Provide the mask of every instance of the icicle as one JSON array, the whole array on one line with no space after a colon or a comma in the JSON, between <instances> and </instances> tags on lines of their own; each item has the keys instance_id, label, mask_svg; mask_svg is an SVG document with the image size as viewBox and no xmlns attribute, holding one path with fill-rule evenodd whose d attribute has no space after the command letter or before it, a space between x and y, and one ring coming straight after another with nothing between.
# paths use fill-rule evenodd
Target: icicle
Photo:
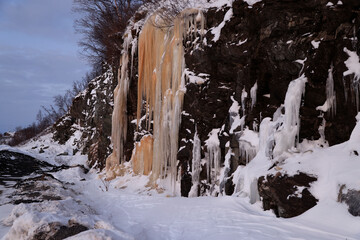
<instances>
[{"instance_id":1,"label":"icicle","mask_svg":"<svg viewBox=\"0 0 360 240\"><path fill-rule=\"evenodd\" d=\"M250 162L256 155L257 153L257 149L252 146L252 145L245 141L239 141L239 145L240 157L241 159L245 159L246 164Z\"/></svg>"},{"instance_id":2,"label":"icicle","mask_svg":"<svg viewBox=\"0 0 360 240\"><path fill-rule=\"evenodd\" d=\"M194 197L198 196L198 192L200 179L201 165L201 144L200 140L198 136L197 129L196 130L194 136L193 144L192 161L192 186L191 190L189 194L190 197Z\"/></svg>"},{"instance_id":3,"label":"icicle","mask_svg":"<svg viewBox=\"0 0 360 240\"><path fill-rule=\"evenodd\" d=\"M217 178L219 176L220 170L221 151L220 146L220 142L218 136L220 129L213 129L209 134L209 138L205 141L207 148L208 157L207 168L207 182L209 183L216 184ZM214 174L213 172L214 169Z\"/></svg>"},{"instance_id":4,"label":"icicle","mask_svg":"<svg viewBox=\"0 0 360 240\"><path fill-rule=\"evenodd\" d=\"M259 151L267 157L271 157L272 155L272 151L274 143L274 139L273 134L274 130L273 128L273 124L271 120L271 118L267 117L268 118L264 118L260 125L259 138Z\"/></svg>"},{"instance_id":5,"label":"icicle","mask_svg":"<svg viewBox=\"0 0 360 240\"><path fill-rule=\"evenodd\" d=\"M231 162L231 157L234 156L234 153L233 153L231 148L228 148L227 154L225 155L224 168L223 174L224 175L220 176L221 183L220 184L220 193L224 194L225 186L226 182L229 178L230 177L231 165L230 160ZM227 142L226 146L229 146L230 144L231 143Z\"/></svg>"},{"instance_id":6,"label":"icicle","mask_svg":"<svg viewBox=\"0 0 360 240\"><path fill-rule=\"evenodd\" d=\"M246 163L249 163L256 155L258 151L259 141L259 134L246 128L242 133L242 134L239 139L239 144L240 158L245 160Z\"/></svg>"},{"instance_id":7,"label":"icicle","mask_svg":"<svg viewBox=\"0 0 360 240\"><path fill-rule=\"evenodd\" d=\"M137 118L139 123L142 107L143 100L145 100L147 115L147 121L149 128L153 120L153 133L154 143L152 171L151 178L154 184L158 178L170 176L173 192L175 192L175 187L177 171L178 135L185 88L185 83L184 72L185 66L183 42L184 38L192 33L196 34L198 25L201 25L201 32L203 32L203 15L200 10L194 9L189 9L182 12L179 16L174 19L173 26L165 21L155 13L147 22L140 33L138 50L139 55L138 99Z\"/></svg>"},{"instance_id":8,"label":"icicle","mask_svg":"<svg viewBox=\"0 0 360 240\"><path fill-rule=\"evenodd\" d=\"M256 178L254 178L250 185L250 204L254 204L256 202L260 200L259 192L258 191L258 179Z\"/></svg>"},{"instance_id":9,"label":"icicle","mask_svg":"<svg viewBox=\"0 0 360 240\"><path fill-rule=\"evenodd\" d=\"M232 134L237 127L241 125L241 129L245 123L245 117L240 118L239 111L240 107L238 102L231 96L231 101L232 99L233 103L229 110L229 116L230 116L229 120L230 130L229 132Z\"/></svg>"},{"instance_id":10,"label":"icicle","mask_svg":"<svg viewBox=\"0 0 360 240\"><path fill-rule=\"evenodd\" d=\"M284 104L285 106L285 115L284 122L281 128L276 132L274 136L276 144L274 150L274 155L277 156L291 148L296 146L299 140L300 120L299 112L301 103L301 99L305 92L305 83L307 82L307 78L303 75L300 77L290 82L286 95Z\"/></svg>"},{"instance_id":11,"label":"icicle","mask_svg":"<svg viewBox=\"0 0 360 240\"><path fill-rule=\"evenodd\" d=\"M140 174L147 175L151 172L153 157L153 139L151 135L145 135L147 136L143 136L140 142L136 143L133 152L131 159L132 164L134 173L136 174Z\"/></svg>"},{"instance_id":12,"label":"icicle","mask_svg":"<svg viewBox=\"0 0 360 240\"><path fill-rule=\"evenodd\" d=\"M134 38L132 42L131 55L131 60L130 79L132 78L133 72L132 74L133 70L133 64L134 56L136 52L137 47L137 43L138 41L136 37L135 40Z\"/></svg>"},{"instance_id":13,"label":"icicle","mask_svg":"<svg viewBox=\"0 0 360 240\"><path fill-rule=\"evenodd\" d=\"M123 51L122 56L120 60L120 68L118 72L118 84L114 91L114 108L112 118L112 133L111 137L113 146L113 151L111 155L107 158L106 163L106 169L108 177L114 177L114 172L118 168L119 164L124 161L124 153L123 147L126 140L127 132L127 100L129 85L128 66L129 60L128 51L132 38L131 33L127 33L124 40L123 47Z\"/></svg>"},{"instance_id":14,"label":"icicle","mask_svg":"<svg viewBox=\"0 0 360 240\"><path fill-rule=\"evenodd\" d=\"M329 101L330 107L329 115L330 113L333 118L336 114L336 93L334 89L333 69L333 64L331 64L331 67L328 72L328 76L326 84L326 91L327 101Z\"/></svg>"},{"instance_id":15,"label":"icicle","mask_svg":"<svg viewBox=\"0 0 360 240\"><path fill-rule=\"evenodd\" d=\"M258 86L256 81L253 87L252 87L250 91L251 101L251 108L252 110L254 106L255 106L257 98L257 90Z\"/></svg>"},{"instance_id":16,"label":"icicle","mask_svg":"<svg viewBox=\"0 0 360 240\"><path fill-rule=\"evenodd\" d=\"M322 121L322 122L319 126L318 130L320 137L321 140L325 142L326 141L325 134L326 121L324 117Z\"/></svg>"},{"instance_id":17,"label":"icicle","mask_svg":"<svg viewBox=\"0 0 360 240\"><path fill-rule=\"evenodd\" d=\"M259 132L259 127L257 122L255 121L254 120L252 126L254 131Z\"/></svg>"},{"instance_id":18,"label":"icicle","mask_svg":"<svg viewBox=\"0 0 360 240\"><path fill-rule=\"evenodd\" d=\"M328 76L326 84L326 94L327 98L324 104L321 106L316 107L316 110L319 110L323 112L326 112L333 117L336 113L336 94L334 90L333 68L333 64L331 64L331 68L328 71Z\"/></svg>"},{"instance_id":19,"label":"icicle","mask_svg":"<svg viewBox=\"0 0 360 240\"><path fill-rule=\"evenodd\" d=\"M246 99L248 95L248 94L245 89L245 86L244 89L243 88L241 96L242 112L242 116L244 116L246 111L246 106L245 102L246 104Z\"/></svg>"}]
</instances>

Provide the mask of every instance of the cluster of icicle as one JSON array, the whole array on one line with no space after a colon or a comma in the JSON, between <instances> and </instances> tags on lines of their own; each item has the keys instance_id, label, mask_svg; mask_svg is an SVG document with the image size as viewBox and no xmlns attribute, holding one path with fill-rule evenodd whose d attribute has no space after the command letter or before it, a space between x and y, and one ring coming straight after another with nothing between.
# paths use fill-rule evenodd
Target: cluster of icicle
<instances>
[{"instance_id":1,"label":"cluster of icicle","mask_svg":"<svg viewBox=\"0 0 360 240\"><path fill-rule=\"evenodd\" d=\"M308 79L303 75L289 83L285 99L284 104L280 106L274 114L273 118L267 118L263 119L260 125L259 133L250 130L241 128L239 143L239 157L246 159L247 164L253 159L258 159L255 161L261 161L260 165L264 164L264 159L270 159L279 157L285 152L295 147L297 147L299 139L300 123L300 109L303 96L305 92L305 86ZM257 179L252 176L247 176L245 171L237 177L234 176L235 192L243 192L250 194L250 202L254 202L258 199L257 190ZM231 157L234 153L230 147L226 156L225 157L225 166L224 173L220 182L220 192L223 191L225 182L230 176L229 176ZM238 103L233 99L234 103L229 112L233 112L235 109L239 109ZM250 139L256 139L256 134L259 142L255 145L248 140ZM256 83L251 91L251 95L255 96ZM284 107L285 114L281 114ZM245 114L245 110L242 110L243 114ZM237 116L238 120L241 117Z\"/></svg>"},{"instance_id":2,"label":"cluster of icicle","mask_svg":"<svg viewBox=\"0 0 360 240\"><path fill-rule=\"evenodd\" d=\"M327 96L325 103L321 106L319 106L315 109L323 112L327 112L329 115L330 116L334 117L336 114L336 93L334 89L334 81L333 74L334 68L332 63L331 66L329 70L328 71L328 75L326 83L326 98Z\"/></svg>"},{"instance_id":3,"label":"cluster of icicle","mask_svg":"<svg viewBox=\"0 0 360 240\"><path fill-rule=\"evenodd\" d=\"M166 21L161 16L161 12L157 12L148 19L143 27L139 37L138 48L138 91L137 124L139 125L142 109L146 109L145 117L149 131L151 127L153 134L144 136L135 146L131 159L134 167L134 172L140 174L147 174L151 172L151 178L154 183L158 179L170 174L172 183L175 189L177 155L178 149L178 136L185 86L185 79L183 75L185 67L183 40L191 34L196 35L199 30L202 35L204 31L204 17L202 11L197 9L187 9L174 18L173 22ZM126 50L122 57L122 64L118 85L115 91L115 103L113 117L112 141L114 149L112 154L107 161L107 171L112 172L123 160L123 147L126 137L127 118L126 114L127 94L129 86L127 69L128 63L128 54Z\"/></svg>"},{"instance_id":4,"label":"cluster of icicle","mask_svg":"<svg viewBox=\"0 0 360 240\"><path fill-rule=\"evenodd\" d=\"M136 50L137 42L137 38L133 39L131 32L129 29L126 32L124 39L122 54L120 61L120 68L118 72L118 84L114 91L114 106L112 118L112 132L111 136L113 148L112 154L108 157L106 161L106 165L107 179L109 180L113 178L117 175L119 175L120 167L119 169L119 164L124 161L124 144L126 140L128 119L127 112L127 100L130 82L130 77L128 71L129 57L129 49L132 45L131 54L131 68L132 70L133 58Z\"/></svg>"},{"instance_id":5,"label":"cluster of icicle","mask_svg":"<svg viewBox=\"0 0 360 240\"><path fill-rule=\"evenodd\" d=\"M187 9L174 18L173 22L165 21L161 16L161 12L156 12L145 23L140 34L138 44L136 39L129 33L125 36L118 80L118 84L114 93L114 108L112 122L112 136L113 152L106 161L107 178L112 178L119 174L119 165L124 162L124 145L126 141L128 118L126 111L130 77L128 71L129 60L131 51L131 66L136 48L138 48L138 90L137 123L138 127L141 119L146 119L147 127L153 133L144 136L135 145L131 158L134 174L151 174L151 182L155 186L158 179L170 176L173 191L175 191L177 172L178 137L185 87L184 71L185 67L183 41L189 36L204 33L204 17L202 11L197 9ZM274 157L297 145L300 125L299 111L301 103L301 99L305 89L306 77L302 76L290 83L284 103L274 115L273 121L266 119L266 134L260 132L265 126L260 127L259 140L259 149L256 149L245 142L239 142L240 154L249 161L260 151L264 151L267 157ZM218 137L220 129L214 129L206 142L207 150L207 183L219 184L220 179L221 156L220 145ZM192 170L193 189L191 189L190 196L197 196L201 167L201 144L198 134L195 132L194 139ZM244 88L241 98L241 117L239 112L240 104L234 102L231 127L232 131L240 124L242 131L246 112L246 101L248 94ZM256 103L257 83L250 89L251 109ZM334 89L331 85L331 77L329 72L329 89ZM281 115L281 108L285 107L285 115ZM329 99L333 93L329 91ZM144 110L146 115L141 116Z\"/></svg>"}]
</instances>

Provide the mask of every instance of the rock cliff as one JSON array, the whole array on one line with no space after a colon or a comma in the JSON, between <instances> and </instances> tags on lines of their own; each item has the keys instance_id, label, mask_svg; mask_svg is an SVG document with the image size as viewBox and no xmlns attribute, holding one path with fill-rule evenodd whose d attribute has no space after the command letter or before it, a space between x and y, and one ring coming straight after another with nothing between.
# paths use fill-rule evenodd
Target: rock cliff
<instances>
[{"instance_id":1,"label":"rock cliff","mask_svg":"<svg viewBox=\"0 0 360 240\"><path fill-rule=\"evenodd\" d=\"M238 167L249 164L259 151L264 151L264 156L272 161L271 169L282 169L277 165L286 158L283 153L298 151L299 142L315 141L319 146L334 145L348 140L356 123L355 117L359 109L359 49L360 5L359 1L291 0L265 0L249 5L248 1L236 0L221 7L211 7L203 11L206 21L204 37L197 32L183 39L185 68L183 75L186 82L179 129L176 179L181 187L181 195L186 196L233 194L241 188L235 177ZM55 138L63 143L72 135L72 127L84 128L78 147L85 153L89 153L89 164L103 168L110 149L111 114L113 103L113 90L116 84L111 68L101 76L93 80L86 91L76 97L70 112L55 125ZM301 173L292 177L280 172L275 176L270 174L251 184L264 201L264 209L274 209L279 216L288 217L300 214L316 204L316 200L306 188L300 198L286 198L295 192L295 186L308 187L310 182L316 181L316 177ZM134 16L124 37L132 40L128 47L122 50L132 59L121 64L126 65L129 82L126 100L126 140L123 145L124 161L130 161L135 145L145 135L153 134L152 122L149 129L142 120L137 128L138 89L138 66L137 41L148 12L143 9ZM219 166L212 166L214 151L220 157ZM270 129L262 144L261 129ZM296 201L296 211L288 206ZM145 116L147 111L144 106L140 111ZM285 141L285 147L279 147L281 141ZM216 151L213 142L208 139L215 139ZM280 191L278 181L282 182Z\"/></svg>"}]
</instances>

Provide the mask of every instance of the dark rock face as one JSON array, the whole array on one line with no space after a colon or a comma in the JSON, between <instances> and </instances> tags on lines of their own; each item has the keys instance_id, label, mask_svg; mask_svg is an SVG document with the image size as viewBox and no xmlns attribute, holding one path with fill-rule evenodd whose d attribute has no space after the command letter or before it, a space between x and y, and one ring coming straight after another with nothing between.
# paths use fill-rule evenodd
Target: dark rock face
<instances>
[{"instance_id":1,"label":"dark rock face","mask_svg":"<svg viewBox=\"0 0 360 240\"><path fill-rule=\"evenodd\" d=\"M204 12L208 30L203 39L199 38L189 46L184 40L186 68L196 75L206 74L207 79L203 84L187 83L179 132L179 150L178 155L181 184L181 196L188 196L191 186L191 171L194 134L197 130L201 144L201 159L205 158L207 151L205 142L213 128L218 128L221 153L221 163L223 168L226 154L230 148L232 152L226 179L220 187L227 194L233 194L234 187L231 175L239 165L246 165L247 161L241 156L238 142L240 127L231 133L229 109L233 102L232 98L245 107L238 112L241 117L245 115L245 126L254 131L265 117L272 118L274 113L284 102L289 83L304 74L308 79L300 110L300 139L316 140L320 137L319 127L325 118L325 139L332 145L346 141L355 125L357 85L352 76L343 76L347 68L344 62L349 58L344 48L360 53L360 43L357 39L360 35L360 2L355 0L343 1L344 5L337 5L337 1L332 1L333 7L326 6L329 0L305 0L301 1L279 0L263 0L250 8L243 0L234 0L232 8L210 9ZM116 70L108 79L105 71L104 75L93 80L86 91L75 99L69 114L56 123L54 138L61 143L66 142L76 129L83 128L83 134L76 147L89 154L89 162L101 168L105 167L105 160L110 152L111 118L113 99L113 90L116 85ZM264 202L264 209L273 209L279 217L289 217L298 215L315 205L317 201L306 188L315 178L302 174L294 176L266 176L259 180L259 190ZM130 160L135 140L140 140L141 135L150 133L143 131L135 136L136 126L132 121L136 119L137 97L137 57L135 53L132 70L129 62L130 82L127 110L128 122L127 140L124 147L125 159ZM326 102L326 84L329 70L332 66L337 107L335 116L315 109ZM232 9L233 15L221 30L220 38L214 43L211 29L217 27L224 19L225 14ZM207 182L206 164L202 164L199 189L200 194L207 192L212 187ZM253 106L250 91L257 83L256 102ZM300 193L301 197L294 196L299 187L305 187ZM145 15L138 14L135 21L142 19ZM133 29L133 36L139 35L137 30ZM248 96L242 98L244 90ZM111 83L104 80L111 79Z\"/></svg>"},{"instance_id":2,"label":"dark rock face","mask_svg":"<svg viewBox=\"0 0 360 240\"><path fill-rule=\"evenodd\" d=\"M354 216L360 216L360 191L358 191L351 189L347 190L346 193L343 193L343 187L342 187L339 194L339 201L341 202L345 202L348 206L349 207L348 209L349 213L353 215Z\"/></svg>"},{"instance_id":3,"label":"dark rock face","mask_svg":"<svg viewBox=\"0 0 360 240\"><path fill-rule=\"evenodd\" d=\"M191 178L192 180L190 173L187 172L187 173L182 174L181 183L181 196L188 197L190 191L192 186L192 183Z\"/></svg>"},{"instance_id":4,"label":"dark rock face","mask_svg":"<svg viewBox=\"0 0 360 240\"><path fill-rule=\"evenodd\" d=\"M39 160L27 155L6 150L2 150L0 153L0 185L4 185L6 189L4 192L5 197L1 198L0 204L10 203L16 205L22 203L28 203L48 201L54 201L63 199L64 195L69 194L66 184L55 178L51 173L75 167L79 167L83 169L85 174L88 171L82 166L65 166L67 165L55 166Z\"/></svg>"},{"instance_id":5,"label":"dark rock face","mask_svg":"<svg viewBox=\"0 0 360 240\"><path fill-rule=\"evenodd\" d=\"M209 30L205 36L207 44L202 44L200 48L188 47L185 55L186 67L197 75L201 73L208 74L208 81L201 85L189 83L186 87L183 110L187 115L182 117L179 141L179 146L184 147L179 155L180 164L191 166L192 156L192 141L196 127L204 150L204 142L213 128L222 128L219 135L223 161L227 149L225 145L228 140L235 155L232 159L230 175L241 164L246 164L237 153L236 135L229 133L229 108L232 103L230 95L241 104L241 96L244 89L248 95L244 100L245 108L245 126L252 130L254 125L259 125L263 118L272 117L276 109L284 102L289 83L304 73L308 80L300 110L300 139L317 140L320 136L318 129L324 118L326 122L325 129L325 138L331 146L348 140L355 123L357 90L352 90L355 83L352 76L342 76L347 69L344 63L349 57L344 51L344 47L352 51L359 50L359 42L354 38L358 35L360 22L358 1L347 1L342 5L338 5L334 1L334 7L326 7L328 1L318 0L292 1L280 1L264 0L250 7L242 0L234 0L232 8L233 16L225 25L217 42L212 41L214 36ZM322 112L315 108L322 105L326 102L326 83L330 67L333 66L334 89L336 93L336 112L335 116ZM228 7L221 10L211 8L205 13L208 30L217 26L223 21L225 14L231 9ZM258 86L256 105L251 106L250 90L256 82ZM228 183L226 192L232 193L231 181Z\"/></svg>"},{"instance_id":6,"label":"dark rock face","mask_svg":"<svg viewBox=\"0 0 360 240\"><path fill-rule=\"evenodd\" d=\"M42 174L45 170L49 170L53 167L52 165L42 161L40 161L30 156L23 154L6 150L2 150L0 153L0 184L5 186L10 185L6 182L11 181L16 181L14 182L21 181L22 177L27 176L31 174Z\"/></svg>"},{"instance_id":7,"label":"dark rock face","mask_svg":"<svg viewBox=\"0 0 360 240\"><path fill-rule=\"evenodd\" d=\"M89 162L91 166L95 165L100 168L105 167L105 160L111 151L110 147L111 125L111 118L113 107L113 91L116 85L116 75L109 66L104 65L102 75L94 79L89 83L88 88L78 95L73 101L73 103L68 113L54 124L54 140L58 141L60 144L64 144L73 135L75 131L80 129L82 131L82 135L74 147L74 152L81 150L83 154L88 154Z\"/></svg>"},{"instance_id":8,"label":"dark rock face","mask_svg":"<svg viewBox=\"0 0 360 240\"><path fill-rule=\"evenodd\" d=\"M315 178L302 173L293 176L283 175L279 173L274 176L270 175L259 178L258 183L258 188L260 197L262 198L264 210L268 210L272 209L276 215L276 216L281 217L288 218L300 215L309 209L315 206L318 200L309 192L307 188L310 187L310 184L318 179Z\"/></svg>"}]
</instances>

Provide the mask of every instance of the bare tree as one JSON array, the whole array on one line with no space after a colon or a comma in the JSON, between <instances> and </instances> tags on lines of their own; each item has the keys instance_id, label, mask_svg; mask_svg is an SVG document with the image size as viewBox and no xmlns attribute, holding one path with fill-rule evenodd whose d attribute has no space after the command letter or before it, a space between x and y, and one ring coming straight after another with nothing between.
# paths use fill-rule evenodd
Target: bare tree
<instances>
[{"instance_id":1,"label":"bare tree","mask_svg":"<svg viewBox=\"0 0 360 240\"><path fill-rule=\"evenodd\" d=\"M142 3L147 2L146 0L74 0L74 11L80 13L82 17L76 20L75 25L75 30L83 35L83 37L79 44L82 49L82 55L93 64L97 65L101 65L101 62L106 62L112 65L117 65L120 53L122 42L122 35L127 25L129 18L134 14L136 10Z\"/></svg>"}]
</instances>

